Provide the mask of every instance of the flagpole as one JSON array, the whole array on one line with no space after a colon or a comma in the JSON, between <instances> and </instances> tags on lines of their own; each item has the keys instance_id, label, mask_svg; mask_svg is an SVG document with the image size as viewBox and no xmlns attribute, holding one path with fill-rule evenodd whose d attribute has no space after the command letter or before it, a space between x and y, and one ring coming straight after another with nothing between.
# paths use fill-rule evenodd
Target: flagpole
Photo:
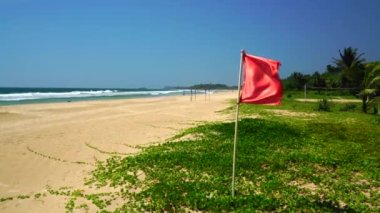
<instances>
[{"instance_id":1,"label":"flagpole","mask_svg":"<svg viewBox=\"0 0 380 213\"><path fill-rule=\"evenodd\" d=\"M234 136L233 154L233 158L232 177L232 197L234 197L235 193L235 172L236 154L237 139L238 133L238 120L239 116L240 100L241 81L243 68L243 60L244 50L241 50L240 68L238 82L238 91L237 100L236 105L237 103L236 110L235 131Z\"/></svg>"}]
</instances>

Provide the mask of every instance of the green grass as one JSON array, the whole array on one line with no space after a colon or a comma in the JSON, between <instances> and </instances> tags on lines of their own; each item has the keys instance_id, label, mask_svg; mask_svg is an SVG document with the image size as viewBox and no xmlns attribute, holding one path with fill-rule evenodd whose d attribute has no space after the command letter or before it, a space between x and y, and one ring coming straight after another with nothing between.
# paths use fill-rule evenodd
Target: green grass
<instances>
[{"instance_id":1,"label":"green grass","mask_svg":"<svg viewBox=\"0 0 380 213\"><path fill-rule=\"evenodd\" d=\"M259 113L263 113L263 109L282 109L294 111L299 112L314 112L319 110L317 103L311 102L301 102L294 99L303 98L303 93L298 91L291 91L284 94L282 101L282 106L270 106L270 107L262 105L242 105L242 113L245 114ZM317 94L308 95L307 98L313 99L317 99L321 100L325 98L330 101L332 111L347 111L356 112L361 114L361 103L332 103L330 99L354 99L354 96L347 95L343 96L339 96L331 94L319 94L316 92L312 92ZM232 104L236 102L231 100L231 107L227 108L226 112L231 112L231 110L235 110L235 106ZM264 113L264 116L269 113Z\"/></svg>"},{"instance_id":2,"label":"green grass","mask_svg":"<svg viewBox=\"0 0 380 213\"><path fill-rule=\"evenodd\" d=\"M330 91L322 90L319 92L315 90L307 90L306 98L315 99L322 99L323 97L334 98L341 99L339 98L348 99L355 99L355 96L351 94L347 91ZM304 91L300 91L294 90L296 91L286 91L284 95L285 98L304 98Z\"/></svg>"},{"instance_id":3,"label":"green grass","mask_svg":"<svg viewBox=\"0 0 380 213\"><path fill-rule=\"evenodd\" d=\"M175 137L180 142L171 142L148 148L139 155L122 158L115 156L99 164L87 183L98 187L111 186L120 189L120 193L126 202L114 212L133 211L184 211L188 210L211 211L335 211L356 211L375 212L380 210L379 177L380 157L380 125L376 123L379 116L367 115L354 110L340 110L345 104L335 104L332 108L332 112L319 112L315 110L318 103L306 103L296 102L290 98L285 98L283 106L277 107L242 105L241 112L243 117L253 114L261 115L259 119L244 118L239 123L239 137L237 153L236 197L231 197L232 150L234 123L209 123L189 129ZM289 116L280 115L270 112L274 109L301 112L300 116L295 115ZM192 134L202 137L192 140L180 140L181 136ZM312 113L311 117L304 116Z\"/></svg>"}]
</instances>

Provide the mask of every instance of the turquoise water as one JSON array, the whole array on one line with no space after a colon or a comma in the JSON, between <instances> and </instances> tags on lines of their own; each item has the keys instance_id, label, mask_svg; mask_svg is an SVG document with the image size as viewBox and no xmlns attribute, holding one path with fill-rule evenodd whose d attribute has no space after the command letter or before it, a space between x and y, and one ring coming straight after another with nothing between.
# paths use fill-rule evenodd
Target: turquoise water
<instances>
[{"instance_id":1,"label":"turquoise water","mask_svg":"<svg viewBox=\"0 0 380 213\"><path fill-rule=\"evenodd\" d=\"M0 105L30 104L31 103L43 103L66 102L74 102L86 100L122 99L151 97L161 96L180 95L188 94L190 90L169 90L147 89L133 89L95 88L18 88L0 87Z\"/></svg>"}]
</instances>

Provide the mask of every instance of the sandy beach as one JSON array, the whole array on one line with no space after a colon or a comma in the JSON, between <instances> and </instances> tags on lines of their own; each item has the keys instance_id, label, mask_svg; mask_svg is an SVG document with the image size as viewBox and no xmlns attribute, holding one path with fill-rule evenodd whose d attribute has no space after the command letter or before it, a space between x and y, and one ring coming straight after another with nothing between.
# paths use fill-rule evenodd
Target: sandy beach
<instances>
[{"instance_id":1,"label":"sandy beach","mask_svg":"<svg viewBox=\"0 0 380 213\"><path fill-rule=\"evenodd\" d=\"M93 101L5 106L0 106L0 198L14 197L10 200L0 202L0 212L64 212L66 199L64 196L43 196L35 198L36 193L46 194L49 187L56 189L63 188L82 188L84 184L84 178L95 168L94 164L98 160L105 160L113 154L121 155L140 152L133 146L140 145L146 145L163 142L183 129L204 121L213 121L230 119L230 117L217 112L229 106L229 100L234 98L236 94L232 91L212 94L209 100L205 100L204 95L199 95L196 101L191 102L189 96L173 96L150 98L98 101Z\"/></svg>"}]
</instances>

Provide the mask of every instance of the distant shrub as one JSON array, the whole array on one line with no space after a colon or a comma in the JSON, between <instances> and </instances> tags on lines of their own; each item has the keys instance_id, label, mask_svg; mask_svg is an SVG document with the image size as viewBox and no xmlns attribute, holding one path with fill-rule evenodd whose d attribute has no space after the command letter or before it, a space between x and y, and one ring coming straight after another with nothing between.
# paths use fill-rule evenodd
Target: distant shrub
<instances>
[{"instance_id":1,"label":"distant shrub","mask_svg":"<svg viewBox=\"0 0 380 213\"><path fill-rule=\"evenodd\" d=\"M317 108L318 111L322 111L329 112L331 111L332 104L331 103L327 98L325 98L321 99L318 103Z\"/></svg>"},{"instance_id":2,"label":"distant shrub","mask_svg":"<svg viewBox=\"0 0 380 213\"><path fill-rule=\"evenodd\" d=\"M375 119L374 117L373 123L376 124L380 124L380 118L378 115Z\"/></svg>"},{"instance_id":3,"label":"distant shrub","mask_svg":"<svg viewBox=\"0 0 380 213\"><path fill-rule=\"evenodd\" d=\"M340 111L354 111L356 109L357 105L355 104L350 103L346 104L340 108Z\"/></svg>"},{"instance_id":4,"label":"distant shrub","mask_svg":"<svg viewBox=\"0 0 380 213\"><path fill-rule=\"evenodd\" d=\"M288 98L292 98L292 94L288 94L287 97Z\"/></svg>"}]
</instances>

